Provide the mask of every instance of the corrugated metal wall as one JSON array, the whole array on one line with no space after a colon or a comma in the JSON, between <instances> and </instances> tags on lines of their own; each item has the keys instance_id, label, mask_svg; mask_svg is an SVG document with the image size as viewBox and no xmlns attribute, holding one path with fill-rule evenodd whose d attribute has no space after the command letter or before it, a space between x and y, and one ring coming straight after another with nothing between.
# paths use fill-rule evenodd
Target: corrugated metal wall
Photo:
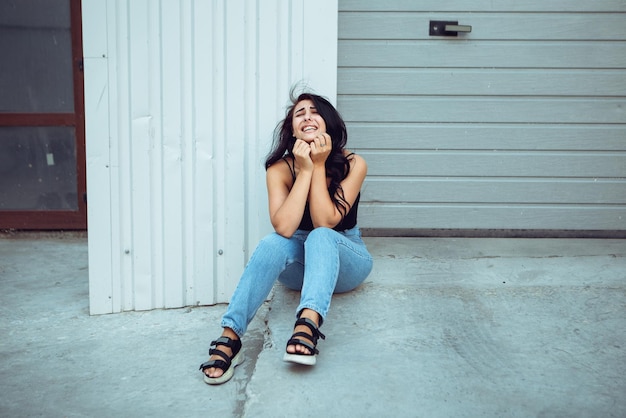
<instances>
[{"instance_id":1,"label":"corrugated metal wall","mask_svg":"<svg viewBox=\"0 0 626 418\"><path fill-rule=\"evenodd\" d=\"M361 227L397 230L469 229L530 230L626 230L626 24L626 2L620 0L590 1L477 1L339 0L338 103L348 125L351 145L367 158L370 168L364 189L360 217ZM429 20L450 20L472 26L472 32L454 39L429 36Z\"/></svg>"},{"instance_id":2,"label":"corrugated metal wall","mask_svg":"<svg viewBox=\"0 0 626 418\"><path fill-rule=\"evenodd\" d=\"M301 80L334 100L336 85L336 28L331 24L321 36L316 22L337 20L337 1L324 1L322 7L299 1L192 1L111 0L83 3L90 282L90 312L102 313L227 302L250 253L261 235L269 231L263 164L275 124L283 116L290 86Z\"/></svg>"}]
</instances>

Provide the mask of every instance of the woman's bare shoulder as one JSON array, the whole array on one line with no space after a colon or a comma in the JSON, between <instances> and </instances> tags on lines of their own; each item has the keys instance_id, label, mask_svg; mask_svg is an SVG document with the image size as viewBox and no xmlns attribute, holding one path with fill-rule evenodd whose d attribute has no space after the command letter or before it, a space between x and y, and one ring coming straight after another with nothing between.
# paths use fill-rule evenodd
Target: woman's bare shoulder
<instances>
[{"instance_id":1,"label":"woman's bare shoulder","mask_svg":"<svg viewBox=\"0 0 626 418\"><path fill-rule=\"evenodd\" d=\"M350 162L351 166L367 166L364 158L358 154L354 152L352 152L348 150L344 150L344 154L346 158L347 157Z\"/></svg>"},{"instance_id":2,"label":"woman's bare shoulder","mask_svg":"<svg viewBox=\"0 0 626 418\"><path fill-rule=\"evenodd\" d=\"M266 176L269 178L273 178L282 180L291 183L292 177L292 173L291 168L294 160L290 157L286 157L272 164L266 171Z\"/></svg>"}]
</instances>

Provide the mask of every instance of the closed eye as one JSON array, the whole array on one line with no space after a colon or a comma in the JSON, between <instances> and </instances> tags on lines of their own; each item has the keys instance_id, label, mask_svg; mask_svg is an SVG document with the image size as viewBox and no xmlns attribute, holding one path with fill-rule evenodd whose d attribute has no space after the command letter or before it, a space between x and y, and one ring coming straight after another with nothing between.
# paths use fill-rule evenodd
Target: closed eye
<instances>
[{"instance_id":1,"label":"closed eye","mask_svg":"<svg viewBox=\"0 0 626 418\"><path fill-rule=\"evenodd\" d=\"M302 108L301 108L296 111L295 110L294 116L302 116L305 112L306 108L304 107ZM312 106L309 108L311 112L317 114L318 113L316 108L313 106Z\"/></svg>"}]
</instances>

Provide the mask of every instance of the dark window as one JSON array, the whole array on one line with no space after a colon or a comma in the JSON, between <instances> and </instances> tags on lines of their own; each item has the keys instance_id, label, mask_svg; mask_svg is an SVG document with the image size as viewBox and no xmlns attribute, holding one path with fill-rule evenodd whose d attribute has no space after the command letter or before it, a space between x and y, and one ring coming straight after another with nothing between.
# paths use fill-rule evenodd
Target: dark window
<instances>
[{"instance_id":1,"label":"dark window","mask_svg":"<svg viewBox=\"0 0 626 418\"><path fill-rule=\"evenodd\" d=\"M29 229L86 229L86 204L82 46L80 0L2 0L0 4L0 58L2 62L0 69L0 99L0 228Z\"/></svg>"}]
</instances>

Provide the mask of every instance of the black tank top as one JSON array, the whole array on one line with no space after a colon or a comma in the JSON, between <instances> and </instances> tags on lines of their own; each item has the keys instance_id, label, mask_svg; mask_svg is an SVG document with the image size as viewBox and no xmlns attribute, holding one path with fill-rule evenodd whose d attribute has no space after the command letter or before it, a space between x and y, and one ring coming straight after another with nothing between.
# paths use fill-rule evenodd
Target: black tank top
<instances>
[{"instance_id":1,"label":"black tank top","mask_svg":"<svg viewBox=\"0 0 626 418\"><path fill-rule=\"evenodd\" d=\"M357 218L358 206L360 199L360 191L354 203L346 215L342 219L333 229L337 231L344 231L355 227L357 223ZM297 229L309 231L314 230L310 212L309 204L307 200L302 219ZM288 165L292 175L293 183L296 179L295 164L292 165L287 158L282 158Z\"/></svg>"}]
</instances>

